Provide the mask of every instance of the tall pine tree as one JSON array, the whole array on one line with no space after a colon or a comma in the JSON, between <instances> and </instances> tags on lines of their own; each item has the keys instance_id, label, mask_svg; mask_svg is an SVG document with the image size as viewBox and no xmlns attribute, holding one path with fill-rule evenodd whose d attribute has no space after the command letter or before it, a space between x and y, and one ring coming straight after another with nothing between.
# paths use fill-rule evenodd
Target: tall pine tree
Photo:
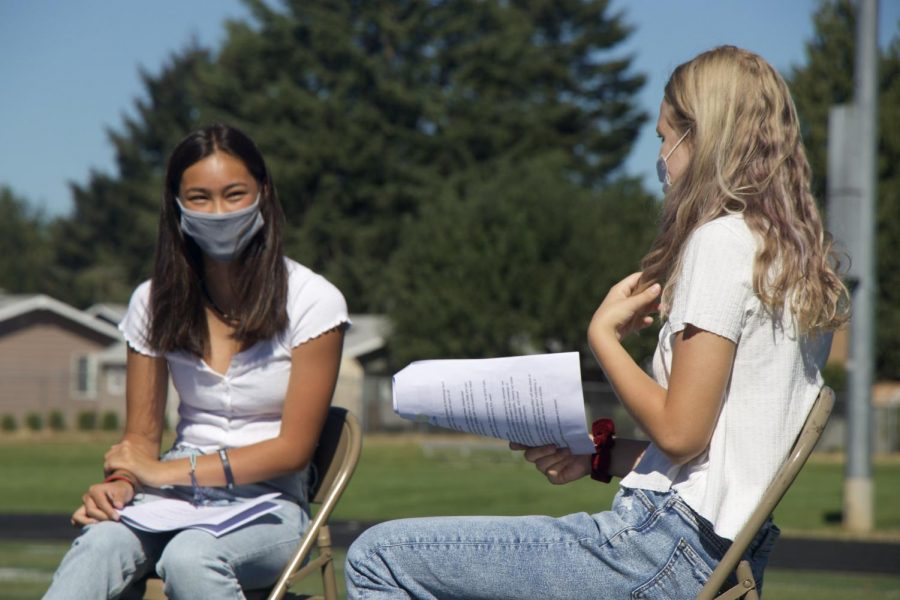
<instances>
[{"instance_id":1,"label":"tall pine tree","mask_svg":"<svg viewBox=\"0 0 900 600\"><path fill-rule=\"evenodd\" d=\"M417 220L422 205L442 194L448 180L463 172L492 172L494 161L525 160L555 150L566 158L558 168L584 188L605 184L623 161L645 116L634 109L633 96L644 79L629 72L630 59L611 56L629 31L603 1L509 2L469 0L376 3L309 0L283 3L278 11L257 0L250 2L256 23L233 25L216 70L203 80L208 119L226 118L251 131L271 161L293 233L287 244L290 253L331 277L349 296L354 310L383 310L393 291L385 286L384 268L400 242L403 220Z\"/></svg>"},{"instance_id":2,"label":"tall pine tree","mask_svg":"<svg viewBox=\"0 0 900 600\"><path fill-rule=\"evenodd\" d=\"M210 68L210 54L194 45L172 56L159 75L141 72L147 96L136 101L135 115L126 117L122 129L107 133L115 149L115 173L92 172L86 185L71 185L74 206L71 216L61 221L54 235L56 262L61 270L67 301L83 306L98 301L126 302L134 285L149 276L155 243L165 164L168 154L178 141L198 124L195 85L200 71Z\"/></svg>"},{"instance_id":3,"label":"tall pine tree","mask_svg":"<svg viewBox=\"0 0 900 600\"><path fill-rule=\"evenodd\" d=\"M30 209L26 200L18 196L7 186L0 186L0 293L14 294L31 293L53 293L58 290L53 286L54 270L50 240L52 223L48 222L41 212Z\"/></svg>"},{"instance_id":4,"label":"tall pine tree","mask_svg":"<svg viewBox=\"0 0 900 600\"><path fill-rule=\"evenodd\" d=\"M431 330L397 329L412 349L420 346L402 333L440 336L447 347L421 347L428 354L450 350L474 356L526 348L562 349L580 346L587 319L609 283L635 267L652 225L653 204L635 183L621 180L620 168L646 116L635 108L634 96L644 82L618 48L630 31L603 0L408 0L397 2L286 0L275 6L261 0L245 0L253 15L249 23L230 22L225 43L215 54L193 46L174 56L159 75L143 75L147 96L138 102L136 114L110 135L116 149L116 174L93 174L87 186L75 188L75 211L58 240L60 261L71 274L72 301L121 300L148 273L165 158L178 139L197 125L222 120L242 128L258 142L270 165L288 218L287 254L325 274L344 291L353 311L388 312L400 324L449 295L483 328L477 339L459 341L467 330L450 320L433 322ZM424 286L415 277L429 260L453 262L460 278L448 287ZM484 302L466 302L466 281L480 287L485 274L492 273L489 289L508 289ZM432 232L443 227L455 228L453 244L431 248ZM507 251L494 251L504 238Z\"/></svg>"}]
</instances>

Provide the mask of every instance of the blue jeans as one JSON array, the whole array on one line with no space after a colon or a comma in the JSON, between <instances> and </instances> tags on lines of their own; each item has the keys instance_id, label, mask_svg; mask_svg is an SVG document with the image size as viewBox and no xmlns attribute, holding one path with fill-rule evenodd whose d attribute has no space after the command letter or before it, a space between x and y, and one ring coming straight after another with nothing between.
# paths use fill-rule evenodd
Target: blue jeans
<instances>
[{"instance_id":1,"label":"blue jeans","mask_svg":"<svg viewBox=\"0 0 900 600\"><path fill-rule=\"evenodd\" d=\"M559 518L537 516L519 517L460 517L413 519L388 522L366 530L354 543L348 552L345 572L349 599L511 599L668 598L682 600L695 597L731 543L715 534L711 525L687 506L675 492L660 493L623 487L616 497L611 511L591 515L581 513ZM757 580L761 586L763 568L779 530L769 522L755 539L748 553Z\"/></svg>"},{"instance_id":2,"label":"blue jeans","mask_svg":"<svg viewBox=\"0 0 900 600\"><path fill-rule=\"evenodd\" d=\"M217 538L208 532L190 529L173 532L150 533L131 528L119 522L105 521L85 527L63 559L44 598L48 600L95 600L103 598L139 598L143 596L144 578L153 571L164 581L165 593L170 600L211 598L222 599L244 599L242 589L259 589L273 585L296 548L309 522L308 509L292 500L278 498L279 509ZM265 483L236 486L232 493L222 488L203 488L215 503L232 501L237 497L253 497L277 491ZM191 488L178 487L164 492L169 496L191 497ZM153 494L139 494L134 502L150 501ZM183 456L183 452L171 451L164 457L168 459Z\"/></svg>"}]
</instances>

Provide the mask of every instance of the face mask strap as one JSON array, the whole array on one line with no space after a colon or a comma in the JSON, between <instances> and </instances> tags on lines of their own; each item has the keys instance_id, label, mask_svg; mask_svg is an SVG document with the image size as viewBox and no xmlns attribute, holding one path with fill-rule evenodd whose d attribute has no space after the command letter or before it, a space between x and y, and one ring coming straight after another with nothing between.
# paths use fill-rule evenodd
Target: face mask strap
<instances>
[{"instance_id":1,"label":"face mask strap","mask_svg":"<svg viewBox=\"0 0 900 600\"><path fill-rule=\"evenodd\" d=\"M690 132L690 129L687 129L670 150L662 159L666 161L682 142L685 138Z\"/></svg>"}]
</instances>

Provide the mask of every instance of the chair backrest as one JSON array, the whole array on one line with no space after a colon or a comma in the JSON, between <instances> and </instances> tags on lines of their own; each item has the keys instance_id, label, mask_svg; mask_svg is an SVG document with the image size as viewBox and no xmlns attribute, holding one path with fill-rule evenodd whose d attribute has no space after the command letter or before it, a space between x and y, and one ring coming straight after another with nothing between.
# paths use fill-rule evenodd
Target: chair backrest
<instances>
[{"instance_id":1,"label":"chair backrest","mask_svg":"<svg viewBox=\"0 0 900 600\"><path fill-rule=\"evenodd\" d=\"M793 482L815 447L826 425L834 404L834 394L831 388L824 386L820 391L792 448L768 489L747 522L742 528L698 596L698 600L714 599L730 575L735 572L743 556L754 538ZM745 580L750 570L744 567L735 591L727 597L741 598L743 593L752 592L754 598L756 584L749 573L750 582Z\"/></svg>"},{"instance_id":2,"label":"chair backrest","mask_svg":"<svg viewBox=\"0 0 900 600\"><path fill-rule=\"evenodd\" d=\"M309 555L322 530L327 530L327 522L338 500L346 487L357 464L361 452L362 434L358 421L348 410L337 407L331 407L321 433L318 445L313 458L314 476L309 493L310 502L319 505L297 549L268 596L272 600L280 598L285 594L295 575ZM333 570L328 570L329 576L333 578Z\"/></svg>"}]
</instances>

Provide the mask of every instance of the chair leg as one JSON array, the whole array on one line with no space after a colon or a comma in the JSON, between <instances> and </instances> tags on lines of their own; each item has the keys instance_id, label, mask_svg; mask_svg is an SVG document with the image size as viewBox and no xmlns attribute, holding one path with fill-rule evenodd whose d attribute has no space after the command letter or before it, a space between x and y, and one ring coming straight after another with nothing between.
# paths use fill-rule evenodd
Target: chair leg
<instances>
[{"instance_id":1,"label":"chair leg","mask_svg":"<svg viewBox=\"0 0 900 600\"><path fill-rule=\"evenodd\" d=\"M741 560L736 569L737 584L716 597L715 600L759 600L759 595L757 591L757 586L749 564L746 560Z\"/></svg>"},{"instance_id":2,"label":"chair leg","mask_svg":"<svg viewBox=\"0 0 900 600\"><path fill-rule=\"evenodd\" d=\"M753 575L749 564L746 560L742 560L738 565L736 572L739 584L745 587L746 591L743 597L746 600L759 600L759 595L757 591L757 584Z\"/></svg>"},{"instance_id":3,"label":"chair leg","mask_svg":"<svg viewBox=\"0 0 900 600\"><path fill-rule=\"evenodd\" d=\"M330 530L327 524L320 528L317 540L319 554L324 560L321 570L323 585L323 589L325 600L338 600L337 584L333 558L333 552L331 542Z\"/></svg>"}]
</instances>

